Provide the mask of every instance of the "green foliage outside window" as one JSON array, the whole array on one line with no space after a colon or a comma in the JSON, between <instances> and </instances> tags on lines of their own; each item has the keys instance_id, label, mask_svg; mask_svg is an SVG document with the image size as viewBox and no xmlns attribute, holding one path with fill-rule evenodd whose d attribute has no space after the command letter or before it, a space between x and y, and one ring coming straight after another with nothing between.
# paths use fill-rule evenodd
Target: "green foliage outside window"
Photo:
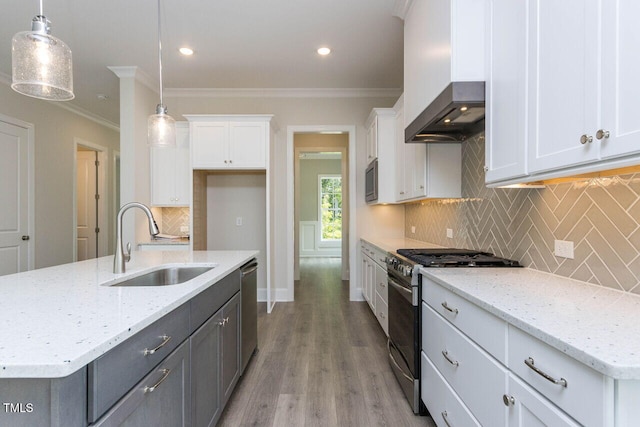
<instances>
[{"instance_id":1,"label":"green foliage outside window","mask_svg":"<svg viewBox=\"0 0 640 427\"><path fill-rule=\"evenodd\" d=\"M342 188L341 177L320 177L321 184L320 187L321 192L320 196L321 208L322 240L341 240L342 236Z\"/></svg>"}]
</instances>

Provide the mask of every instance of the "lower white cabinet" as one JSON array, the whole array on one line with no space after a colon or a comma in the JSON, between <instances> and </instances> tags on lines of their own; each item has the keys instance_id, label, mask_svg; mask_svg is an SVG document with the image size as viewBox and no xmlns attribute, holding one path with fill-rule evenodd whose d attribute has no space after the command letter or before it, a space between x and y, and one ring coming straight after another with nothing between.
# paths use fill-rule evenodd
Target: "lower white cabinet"
<instances>
[{"instance_id":1,"label":"lower white cabinet","mask_svg":"<svg viewBox=\"0 0 640 427\"><path fill-rule=\"evenodd\" d=\"M558 408L514 375L509 373L508 388L509 392L503 396L503 403L509 407L508 420L508 425L516 427L541 426L560 427L571 427L580 425L569 417Z\"/></svg>"},{"instance_id":2,"label":"lower white cabinet","mask_svg":"<svg viewBox=\"0 0 640 427\"><path fill-rule=\"evenodd\" d=\"M388 337L388 291L387 287L386 252L364 240L361 240L361 267L360 276L362 292L364 297L385 333Z\"/></svg>"}]
</instances>

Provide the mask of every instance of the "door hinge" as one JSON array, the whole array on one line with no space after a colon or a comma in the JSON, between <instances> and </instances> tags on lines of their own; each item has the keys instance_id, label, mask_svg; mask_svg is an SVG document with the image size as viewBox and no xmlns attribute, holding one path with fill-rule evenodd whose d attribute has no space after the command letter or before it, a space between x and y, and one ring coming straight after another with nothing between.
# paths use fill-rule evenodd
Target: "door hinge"
<instances>
[{"instance_id":1,"label":"door hinge","mask_svg":"<svg viewBox=\"0 0 640 427\"><path fill-rule=\"evenodd\" d=\"M100 228L98 227L95 228L95 233L99 233L100 232Z\"/></svg>"},{"instance_id":2,"label":"door hinge","mask_svg":"<svg viewBox=\"0 0 640 427\"><path fill-rule=\"evenodd\" d=\"M100 195L99 194L95 194L95 199L98 200L100 199Z\"/></svg>"},{"instance_id":3,"label":"door hinge","mask_svg":"<svg viewBox=\"0 0 640 427\"><path fill-rule=\"evenodd\" d=\"M100 161L97 160L93 163L95 163L95 166L99 166L100 165Z\"/></svg>"}]
</instances>

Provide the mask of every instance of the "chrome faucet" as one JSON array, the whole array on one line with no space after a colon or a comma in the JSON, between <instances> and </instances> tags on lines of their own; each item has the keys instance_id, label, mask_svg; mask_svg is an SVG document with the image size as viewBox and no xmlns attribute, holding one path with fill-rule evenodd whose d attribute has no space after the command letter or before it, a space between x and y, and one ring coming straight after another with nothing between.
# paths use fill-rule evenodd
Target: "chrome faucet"
<instances>
[{"instance_id":1,"label":"chrome faucet","mask_svg":"<svg viewBox=\"0 0 640 427\"><path fill-rule=\"evenodd\" d=\"M116 223L116 245L114 259L114 265L113 272L117 274L125 272L125 263L131 260L131 244L127 242L126 254L123 246L122 237L122 220L124 213L129 209L135 207L141 208L147 216L149 223L149 231L152 236L159 234L159 230L151 211L146 205L138 202L131 202L122 206L118 212Z\"/></svg>"}]
</instances>

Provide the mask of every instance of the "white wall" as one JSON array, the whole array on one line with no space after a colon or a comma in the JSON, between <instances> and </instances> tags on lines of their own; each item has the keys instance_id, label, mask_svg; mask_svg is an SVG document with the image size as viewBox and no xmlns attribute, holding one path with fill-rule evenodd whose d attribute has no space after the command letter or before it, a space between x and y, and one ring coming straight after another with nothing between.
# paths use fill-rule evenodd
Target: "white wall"
<instances>
[{"instance_id":1,"label":"white wall","mask_svg":"<svg viewBox=\"0 0 640 427\"><path fill-rule=\"evenodd\" d=\"M107 175L106 182L108 195L109 229L104 231L109 240L109 248L113 247L113 232L111 227L115 222L113 218L112 193L113 151L119 149L119 131L113 126L103 125L74 113L53 103L24 96L13 91L4 79L0 79L0 113L34 125L35 155L35 231L34 235L35 251L35 267L40 268L72 262L75 243L73 237L73 189L75 180L73 162L75 153L74 138L85 140L108 148L106 169Z\"/></svg>"}]
</instances>

